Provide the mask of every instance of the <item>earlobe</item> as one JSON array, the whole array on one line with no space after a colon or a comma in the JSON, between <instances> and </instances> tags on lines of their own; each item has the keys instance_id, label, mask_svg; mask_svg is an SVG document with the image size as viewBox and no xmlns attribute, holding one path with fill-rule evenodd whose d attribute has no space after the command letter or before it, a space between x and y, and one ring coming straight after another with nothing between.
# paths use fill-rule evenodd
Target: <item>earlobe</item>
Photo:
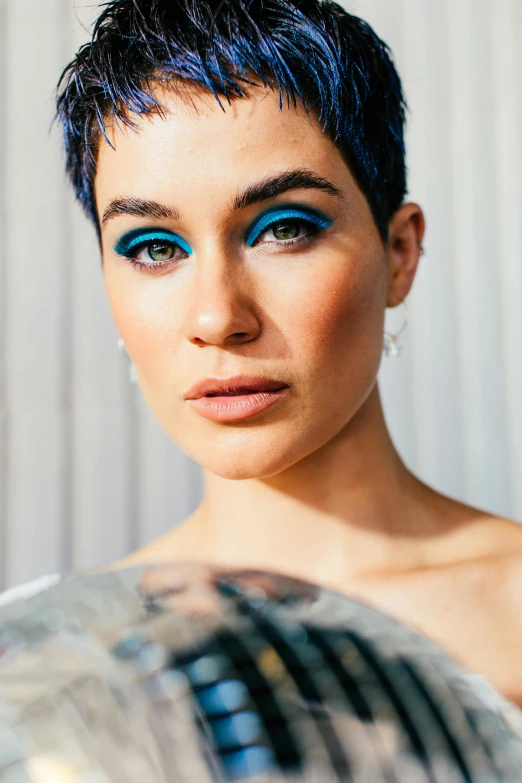
<instances>
[{"instance_id":1,"label":"earlobe","mask_svg":"<svg viewBox=\"0 0 522 783\"><path fill-rule=\"evenodd\" d=\"M417 204L407 203L400 207L391 219L389 229L388 255L389 263L389 281L386 307L394 307L404 301L412 286L417 270L420 258L424 251L422 243L425 231L425 221L423 211Z\"/></svg>"}]
</instances>

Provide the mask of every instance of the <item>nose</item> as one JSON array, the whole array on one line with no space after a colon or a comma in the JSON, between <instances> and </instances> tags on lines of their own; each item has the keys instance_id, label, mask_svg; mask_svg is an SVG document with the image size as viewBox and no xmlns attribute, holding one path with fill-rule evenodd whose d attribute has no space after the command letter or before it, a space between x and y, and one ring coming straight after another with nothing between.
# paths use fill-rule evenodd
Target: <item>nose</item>
<instances>
[{"instance_id":1,"label":"nose","mask_svg":"<svg viewBox=\"0 0 522 783\"><path fill-rule=\"evenodd\" d=\"M255 286L241 258L232 258L230 253L214 245L205 251L199 253L194 265L194 272L190 281L189 299L185 326L187 339L197 346L211 345L231 346L255 340L260 331L260 323L257 316L253 293Z\"/></svg>"}]
</instances>

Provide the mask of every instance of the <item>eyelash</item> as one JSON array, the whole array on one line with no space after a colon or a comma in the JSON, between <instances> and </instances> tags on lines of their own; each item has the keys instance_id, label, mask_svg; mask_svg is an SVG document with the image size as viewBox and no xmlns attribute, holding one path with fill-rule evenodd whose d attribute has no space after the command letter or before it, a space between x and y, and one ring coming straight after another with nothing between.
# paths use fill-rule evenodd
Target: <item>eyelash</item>
<instances>
[{"instance_id":1,"label":"eyelash","mask_svg":"<svg viewBox=\"0 0 522 783\"><path fill-rule=\"evenodd\" d=\"M325 229L313 221L302 218L281 218L283 219L276 220L268 224L258 236L261 236L268 231L279 225L284 225L288 223L296 223L306 225L308 233L303 236L297 238L284 240L277 240L271 244L280 244L286 247L297 244L309 243L316 238L319 233Z\"/></svg>"},{"instance_id":2,"label":"eyelash","mask_svg":"<svg viewBox=\"0 0 522 783\"><path fill-rule=\"evenodd\" d=\"M307 228L307 234L301 237L285 240L277 240L271 243L285 246L304 245L311 244L316 238L330 223L323 226L318 224L314 221L301 217L295 217L285 218L284 217L275 220L265 226L256 239L277 226L283 224L291 223L304 224ZM127 260L133 266L146 271L151 271L161 268L165 268L173 263L172 258L166 261L145 263L136 259L135 256L152 244L158 240L148 239L147 241L134 245L128 253L133 252L133 256L129 255L125 252L121 253ZM183 249L175 240L163 240L166 242Z\"/></svg>"}]
</instances>

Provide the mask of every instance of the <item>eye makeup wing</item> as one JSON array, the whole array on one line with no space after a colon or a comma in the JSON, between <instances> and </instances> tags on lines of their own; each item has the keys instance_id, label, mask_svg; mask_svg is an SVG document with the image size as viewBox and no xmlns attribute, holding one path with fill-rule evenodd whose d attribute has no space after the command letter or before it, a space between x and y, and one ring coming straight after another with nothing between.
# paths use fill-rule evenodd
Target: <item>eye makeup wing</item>
<instances>
[{"instance_id":1,"label":"eye makeup wing","mask_svg":"<svg viewBox=\"0 0 522 783\"><path fill-rule=\"evenodd\" d=\"M283 206L273 207L263 212L255 221L247 233L246 244L251 246L257 237L273 224L285 220L300 220L314 224L317 228L322 229L327 227L333 223L333 220L325 216L317 210L307 207L287 205L289 206Z\"/></svg>"},{"instance_id":2,"label":"eye makeup wing","mask_svg":"<svg viewBox=\"0 0 522 783\"><path fill-rule=\"evenodd\" d=\"M186 252L191 255L193 251L189 244L180 236L170 231L163 229L139 228L141 229L135 229L124 234L115 245L114 250L118 255L127 256L140 247L154 241L165 241L177 244Z\"/></svg>"}]
</instances>

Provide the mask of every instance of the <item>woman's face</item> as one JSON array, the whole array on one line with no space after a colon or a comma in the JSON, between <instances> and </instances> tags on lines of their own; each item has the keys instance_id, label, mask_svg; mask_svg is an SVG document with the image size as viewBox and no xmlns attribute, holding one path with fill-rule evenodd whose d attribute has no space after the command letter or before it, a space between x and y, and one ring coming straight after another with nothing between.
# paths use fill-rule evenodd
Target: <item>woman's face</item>
<instances>
[{"instance_id":1,"label":"woman's face","mask_svg":"<svg viewBox=\"0 0 522 783\"><path fill-rule=\"evenodd\" d=\"M104 279L116 325L136 366L140 387L150 407L171 438L202 467L228 479L262 478L275 475L318 449L340 433L360 409L374 387L381 356L389 272L386 254L367 202L334 144L323 134L316 118L308 117L301 105L279 107L279 93L261 87L253 89L249 98L236 100L222 110L212 96L192 92L193 105L169 92L160 95L165 115L138 119L138 130L114 128L108 132L114 148L101 142L94 190L102 229ZM241 374L268 376L289 385L274 405L248 419L225 422L206 419L183 397L193 384L210 376L227 378ZM281 191L282 176L297 170L333 185L313 188L287 178ZM253 191L273 177L280 183L257 194Z\"/></svg>"}]
</instances>

